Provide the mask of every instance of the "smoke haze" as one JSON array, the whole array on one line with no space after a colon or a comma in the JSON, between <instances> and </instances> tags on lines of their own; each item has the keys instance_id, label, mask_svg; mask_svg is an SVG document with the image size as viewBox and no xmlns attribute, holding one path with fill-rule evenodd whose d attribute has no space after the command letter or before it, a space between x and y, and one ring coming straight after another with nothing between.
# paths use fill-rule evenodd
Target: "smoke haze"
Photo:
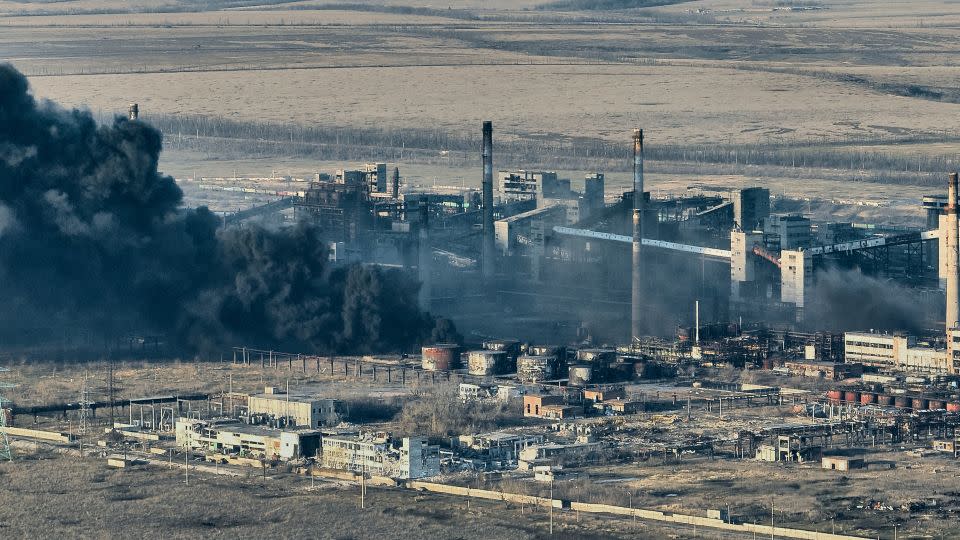
<instances>
[{"instance_id":1,"label":"smoke haze","mask_svg":"<svg viewBox=\"0 0 960 540\"><path fill-rule=\"evenodd\" d=\"M820 329L870 330L887 331L904 330L916 333L923 331L923 323L931 312L935 312L935 306L925 305L916 292L896 283L865 275L859 270L847 270L835 268L829 268L816 273L816 286L809 301L805 318Z\"/></svg>"},{"instance_id":2,"label":"smoke haze","mask_svg":"<svg viewBox=\"0 0 960 540\"><path fill-rule=\"evenodd\" d=\"M30 95L27 79L10 65L0 65L0 295L0 324L10 333L19 328L77 328L108 338L132 331L150 331L165 334L187 349L199 351L236 343L307 350L366 352L400 350L424 340L456 338L456 331L445 321L438 321L415 308L418 283L400 271L360 266L331 268L317 230L305 224L278 233L257 227L218 230L219 219L206 209L182 209L182 193L172 178L157 172L162 140L160 132L145 123L118 117L112 125L98 126L89 112L64 110L49 102L39 103Z\"/></svg>"}]
</instances>

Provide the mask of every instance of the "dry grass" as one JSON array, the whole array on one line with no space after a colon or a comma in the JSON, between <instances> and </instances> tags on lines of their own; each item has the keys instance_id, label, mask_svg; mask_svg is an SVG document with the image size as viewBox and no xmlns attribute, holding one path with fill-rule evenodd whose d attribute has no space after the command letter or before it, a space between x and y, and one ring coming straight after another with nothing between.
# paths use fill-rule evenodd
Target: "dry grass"
<instances>
[{"instance_id":1,"label":"dry grass","mask_svg":"<svg viewBox=\"0 0 960 540\"><path fill-rule=\"evenodd\" d=\"M365 539L370 538L481 538L486 539L547 538L547 511L507 506L501 503L473 501L468 505L463 499L388 489L368 489L367 510L360 510L357 487L339 488L326 484L311 493L308 480L278 474L264 483L256 476L244 479L191 475L190 486L185 485L181 474L161 468L136 468L119 471L107 469L103 460L21 455L15 463L0 465L0 534L5 538L65 537L72 538L196 538L200 537ZM573 539L656 537L693 538L692 531L673 531L645 523L633 524L621 521L557 511L554 537Z\"/></svg>"}]
</instances>

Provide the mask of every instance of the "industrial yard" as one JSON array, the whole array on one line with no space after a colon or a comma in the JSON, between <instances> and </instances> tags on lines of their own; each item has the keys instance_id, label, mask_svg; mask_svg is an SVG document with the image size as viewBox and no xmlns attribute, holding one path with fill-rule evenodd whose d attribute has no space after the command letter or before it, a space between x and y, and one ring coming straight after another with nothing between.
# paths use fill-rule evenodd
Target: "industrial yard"
<instances>
[{"instance_id":1,"label":"industrial yard","mask_svg":"<svg viewBox=\"0 0 960 540\"><path fill-rule=\"evenodd\" d=\"M955 39L960 12L950 1L595 0L282 2L151 0L0 1L0 297L0 537L65 537L522 538L793 538L814 540L960 538L960 187L957 137L948 120L960 113Z\"/></svg>"}]
</instances>

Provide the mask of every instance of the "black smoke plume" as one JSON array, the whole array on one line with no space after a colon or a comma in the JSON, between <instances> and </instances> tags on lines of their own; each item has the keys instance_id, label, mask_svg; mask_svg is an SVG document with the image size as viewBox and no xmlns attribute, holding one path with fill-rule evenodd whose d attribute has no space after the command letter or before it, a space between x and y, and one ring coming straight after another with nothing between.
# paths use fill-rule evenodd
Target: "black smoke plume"
<instances>
[{"instance_id":1,"label":"black smoke plume","mask_svg":"<svg viewBox=\"0 0 960 540\"><path fill-rule=\"evenodd\" d=\"M146 123L118 118L110 126L97 125L89 112L64 110L49 102L38 103L30 94L27 79L10 65L0 65L0 324L9 336L21 329L46 328L80 329L107 339L133 331L149 331L165 334L187 350L202 351L233 343L311 351L371 352L403 350L423 341L456 339L456 330L446 321L436 319L416 308L417 282L402 272L365 266L331 267L317 230L306 224L278 232L256 228L218 230L218 219L205 208L183 209L181 191L172 178L157 172L162 135Z\"/></svg>"},{"instance_id":2,"label":"black smoke plume","mask_svg":"<svg viewBox=\"0 0 960 540\"><path fill-rule=\"evenodd\" d=\"M943 305L934 306L932 300L918 295L917 291L887 280L865 275L858 269L827 268L816 273L816 284L807 303L805 318L816 329L853 331L858 330L899 331L904 330L914 333L921 332L930 313L943 312Z\"/></svg>"}]
</instances>

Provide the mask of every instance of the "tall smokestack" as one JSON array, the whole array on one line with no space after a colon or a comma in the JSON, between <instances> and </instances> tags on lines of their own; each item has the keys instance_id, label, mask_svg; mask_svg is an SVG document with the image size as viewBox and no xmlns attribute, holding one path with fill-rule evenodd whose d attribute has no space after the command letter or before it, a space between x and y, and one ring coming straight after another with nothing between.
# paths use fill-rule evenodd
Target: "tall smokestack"
<instances>
[{"instance_id":1,"label":"tall smokestack","mask_svg":"<svg viewBox=\"0 0 960 540\"><path fill-rule=\"evenodd\" d=\"M957 200L958 184L958 175L955 171L949 177L947 204L945 208L947 233L946 242L946 270L947 274L946 289L946 329L948 333L952 329L960 326L960 240L958 230Z\"/></svg>"},{"instance_id":2,"label":"tall smokestack","mask_svg":"<svg viewBox=\"0 0 960 540\"><path fill-rule=\"evenodd\" d=\"M482 253L481 268L483 280L492 280L494 273L494 246L493 199L493 167L492 154L493 150L492 135L492 121L483 121L483 138L482 155L483 167L482 190Z\"/></svg>"},{"instance_id":3,"label":"tall smokestack","mask_svg":"<svg viewBox=\"0 0 960 540\"><path fill-rule=\"evenodd\" d=\"M429 226L429 206L424 198L420 199L420 217L418 241L418 273L421 284L419 292L419 306L425 311L429 311L432 291L431 290L431 273L432 249L430 245L428 228Z\"/></svg>"},{"instance_id":4,"label":"tall smokestack","mask_svg":"<svg viewBox=\"0 0 960 540\"><path fill-rule=\"evenodd\" d=\"M399 168L396 166L393 172L392 197L394 199L399 199L399 191L400 177Z\"/></svg>"},{"instance_id":5,"label":"tall smokestack","mask_svg":"<svg viewBox=\"0 0 960 540\"><path fill-rule=\"evenodd\" d=\"M130 103L128 110L128 119L131 121L137 121L139 114L139 108L137 103Z\"/></svg>"},{"instance_id":6,"label":"tall smokestack","mask_svg":"<svg viewBox=\"0 0 960 540\"><path fill-rule=\"evenodd\" d=\"M643 130L635 129L633 134L634 150L634 188L633 199L634 203L633 216L632 267L631 328L631 336L634 341L641 337L643 328L641 306L643 298L642 246L644 210L643 145Z\"/></svg>"}]
</instances>

